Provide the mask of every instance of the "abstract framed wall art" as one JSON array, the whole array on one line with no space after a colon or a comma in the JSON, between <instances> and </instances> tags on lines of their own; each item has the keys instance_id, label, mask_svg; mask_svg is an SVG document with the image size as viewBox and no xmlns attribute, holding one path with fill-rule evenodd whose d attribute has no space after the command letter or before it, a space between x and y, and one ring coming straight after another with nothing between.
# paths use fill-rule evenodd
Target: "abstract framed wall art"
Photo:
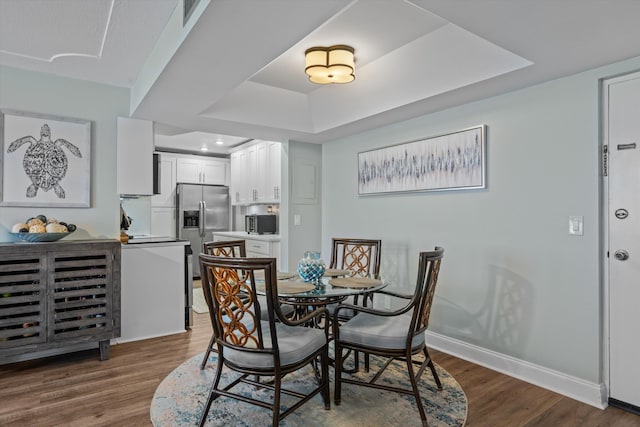
<instances>
[{"instance_id":1,"label":"abstract framed wall art","mask_svg":"<svg viewBox=\"0 0 640 427\"><path fill-rule=\"evenodd\" d=\"M86 120L10 110L0 110L0 162L2 169L0 176L0 206L85 207L90 207L91 166L91 122Z\"/></svg>"},{"instance_id":2,"label":"abstract framed wall art","mask_svg":"<svg viewBox=\"0 0 640 427\"><path fill-rule=\"evenodd\" d=\"M358 153L358 195L372 195L399 192L461 190L485 188L486 142L486 125L480 125L466 129Z\"/></svg>"}]
</instances>

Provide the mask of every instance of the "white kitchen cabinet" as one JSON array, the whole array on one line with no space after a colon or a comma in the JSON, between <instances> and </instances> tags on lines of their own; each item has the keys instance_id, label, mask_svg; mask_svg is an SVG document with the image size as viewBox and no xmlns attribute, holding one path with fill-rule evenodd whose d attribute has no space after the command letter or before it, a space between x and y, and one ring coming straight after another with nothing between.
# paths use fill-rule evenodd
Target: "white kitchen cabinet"
<instances>
[{"instance_id":1,"label":"white kitchen cabinet","mask_svg":"<svg viewBox=\"0 0 640 427\"><path fill-rule=\"evenodd\" d=\"M202 163L202 184L223 185L228 185L227 175L228 161L224 160L213 159L209 160L205 159Z\"/></svg>"},{"instance_id":2,"label":"white kitchen cabinet","mask_svg":"<svg viewBox=\"0 0 640 427\"><path fill-rule=\"evenodd\" d=\"M222 185L227 185L227 171L228 161L224 159L207 158L196 156L182 156L177 158L177 183L184 183Z\"/></svg>"},{"instance_id":3,"label":"white kitchen cabinet","mask_svg":"<svg viewBox=\"0 0 640 427\"><path fill-rule=\"evenodd\" d=\"M152 121L142 120L125 117L117 117L117 193L127 195L153 195L153 162L154 140L154 127Z\"/></svg>"},{"instance_id":4,"label":"white kitchen cabinet","mask_svg":"<svg viewBox=\"0 0 640 427\"><path fill-rule=\"evenodd\" d=\"M247 150L240 150L231 154L230 159L231 176L230 191L231 200L233 205L240 205L248 203L250 201L249 196L246 173L247 163Z\"/></svg>"},{"instance_id":5,"label":"white kitchen cabinet","mask_svg":"<svg viewBox=\"0 0 640 427\"><path fill-rule=\"evenodd\" d=\"M268 152L268 162L269 168L267 173L269 185L268 186L268 194L270 194L272 198L271 200L275 202L280 202L281 176L281 157L282 153L281 144L277 142L269 142L267 150Z\"/></svg>"},{"instance_id":6,"label":"white kitchen cabinet","mask_svg":"<svg viewBox=\"0 0 640 427\"><path fill-rule=\"evenodd\" d=\"M231 180L230 187L233 205L243 205L255 203L280 203L281 155L281 144L277 142L261 141L231 154Z\"/></svg>"},{"instance_id":7,"label":"white kitchen cabinet","mask_svg":"<svg viewBox=\"0 0 640 427\"><path fill-rule=\"evenodd\" d=\"M160 236L176 237L176 207L152 207L151 212L151 235Z\"/></svg>"},{"instance_id":8,"label":"white kitchen cabinet","mask_svg":"<svg viewBox=\"0 0 640 427\"><path fill-rule=\"evenodd\" d=\"M280 265L280 237L277 235L251 235L244 232L225 232L217 233L217 232L212 235L213 241L245 240L246 253L247 257L272 257L277 259L277 264Z\"/></svg>"},{"instance_id":9,"label":"white kitchen cabinet","mask_svg":"<svg viewBox=\"0 0 640 427\"><path fill-rule=\"evenodd\" d=\"M254 200L258 202L269 202L269 190L268 171L269 173L268 143L262 142L255 145L255 160L256 166L255 170L254 185L255 191Z\"/></svg>"},{"instance_id":10,"label":"white kitchen cabinet","mask_svg":"<svg viewBox=\"0 0 640 427\"><path fill-rule=\"evenodd\" d=\"M151 197L152 207L175 207L176 199L177 167L177 156L170 154L160 153L160 189L161 193Z\"/></svg>"}]
</instances>

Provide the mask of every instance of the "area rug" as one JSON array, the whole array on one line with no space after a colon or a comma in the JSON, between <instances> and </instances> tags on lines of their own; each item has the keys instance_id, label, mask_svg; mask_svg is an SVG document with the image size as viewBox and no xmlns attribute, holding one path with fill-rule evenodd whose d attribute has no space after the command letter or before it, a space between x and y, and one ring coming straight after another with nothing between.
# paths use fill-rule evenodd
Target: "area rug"
<instances>
[{"instance_id":1,"label":"area rug","mask_svg":"<svg viewBox=\"0 0 640 427\"><path fill-rule=\"evenodd\" d=\"M320 394L316 396L281 421L280 426L329 426L333 427L352 426L421 426L420 417L413 397L390 392L347 384L343 384L341 406L335 406L332 399L330 411L325 410ZM178 367L163 380L156 390L150 409L151 421L155 427L197 426L209 392L215 369L217 355L213 353L203 371L199 367L203 354L191 358ZM437 371L443 385L443 391L438 391L428 369L423 373L419 387L430 427L464 426L467 414L467 399L459 384L447 371L436 365ZM271 414L269 410L224 397L220 397L213 402L207 421L206 426L267 426L271 424ZM309 366L286 376L283 381L283 387L300 391L310 390L315 384L312 370ZM410 388L404 365L394 361L378 382ZM272 400L272 392L267 389L257 390L253 387L241 384L235 388L266 401ZM224 367L221 384L226 385L238 375ZM381 359L372 356L372 372L383 363ZM281 403L283 409L292 403L287 396L283 394ZM355 375L360 377L373 375L362 372ZM333 400L333 381L331 382L331 394ZM329 373L333 378L333 369Z\"/></svg>"},{"instance_id":2,"label":"area rug","mask_svg":"<svg viewBox=\"0 0 640 427\"><path fill-rule=\"evenodd\" d=\"M203 290L200 286L199 288L193 288L193 299L192 308L194 312L200 314L209 312L207 304L203 294Z\"/></svg>"}]
</instances>

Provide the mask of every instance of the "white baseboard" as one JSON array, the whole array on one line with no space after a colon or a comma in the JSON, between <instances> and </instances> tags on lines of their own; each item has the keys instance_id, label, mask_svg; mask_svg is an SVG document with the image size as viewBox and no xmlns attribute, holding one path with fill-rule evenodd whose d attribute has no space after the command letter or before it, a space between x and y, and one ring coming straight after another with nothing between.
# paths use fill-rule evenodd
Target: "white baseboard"
<instances>
[{"instance_id":1,"label":"white baseboard","mask_svg":"<svg viewBox=\"0 0 640 427\"><path fill-rule=\"evenodd\" d=\"M130 342L138 341L156 338L162 337L170 335L178 334L188 332L184 329L178 329L173 331L165 331L161 333L156 333L143 335L119 337L111 340L111 344L122 344Z\"/></svg>"},{"instance_id":2,"label":"white baseboard","mask_svg":"<svg viewBox=\"0 0 640 427\"><path fill-rule=\"evenodd\" d=\"M447 353L460 358L555 392L604 410L607 406L606 392L604 384L593 383L541 366L490 350L433 332L427 331L426 337L429 348Z\"/></svg>"}]
</instances>

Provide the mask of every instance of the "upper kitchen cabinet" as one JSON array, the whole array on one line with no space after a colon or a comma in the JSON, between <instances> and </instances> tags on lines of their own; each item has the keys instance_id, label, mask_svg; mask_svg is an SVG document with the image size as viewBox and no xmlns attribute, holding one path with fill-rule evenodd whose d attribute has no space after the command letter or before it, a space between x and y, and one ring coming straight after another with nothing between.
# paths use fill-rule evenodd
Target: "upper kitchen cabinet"
<instances>
[{"instance_id":1,"label":"upper kitchen cabinet","mask_svg":"<svg viewBox=\"0 0 640 427\"><path fill-rule=\"evenodd\" d=\"M177 159L176 155L164 153L159 153L160 157L159 165L160 171L160 193L151 197L152 207L175 207L177 175Z\"/></svg>"},{"instance_id":2,"label":"upper kitchen cabinet","mask_svg":"<svg viewBox=\"0 0 640 427\"><path fill-rule=\"evenodd\" d=\"M184 183L220 185L227 185L228 167L228 160L224 159L211 158L196 156L177 157L177 183Z\"/></svg>"},{"instance_id":3,"label":"upper kitchen cabinet","mask_svg":"<svg viewBox=\"0 0 640 427\"><path fill-rule=\"evenodd\" d=\"M231 153L230 159L230 177L230 196L233 205L240 205L248 203L250 200L248 187L247 170L248 158L247 160L248 150L241 150Z\"/></svg>"},{"instance_id":4,"label":"upper kitchen cabinet","mask_svg":"<svg viewBox=\"0 0 640 427\"><path fill-rule=\"evenodd\" d=\"M142 120L123 117L117 117L117 190L118 194L139 195L153 195L153 162L154 140L154 127L152 121Z\"/></svg>"},{"instance_id":5,"label":"upper kitchen cabinet","mask_svg":"<svg viewBox=\"0 0 640 427\"><path fill-rule=\"evenodd\" d=\"M242 205L256 203L280 203L281 157L281 146L280 142L260 141L231 154L231 177L230 192L233 205Z\"/></svg>"},{"instance_id":6,"label":"upper kitchen cabinet","mask_svg":"<svg viewBox=\"0 0 640 427\"><path fill-rule=\"evenodd\" d=\"M274 201L280 202L281 194L280 196L281 188L281 158L282 154L281 143L275 142L269 142L267 150L269 168L267 173L269 185L267 191L272 192Z\"/></svg>"}]
</instances>

